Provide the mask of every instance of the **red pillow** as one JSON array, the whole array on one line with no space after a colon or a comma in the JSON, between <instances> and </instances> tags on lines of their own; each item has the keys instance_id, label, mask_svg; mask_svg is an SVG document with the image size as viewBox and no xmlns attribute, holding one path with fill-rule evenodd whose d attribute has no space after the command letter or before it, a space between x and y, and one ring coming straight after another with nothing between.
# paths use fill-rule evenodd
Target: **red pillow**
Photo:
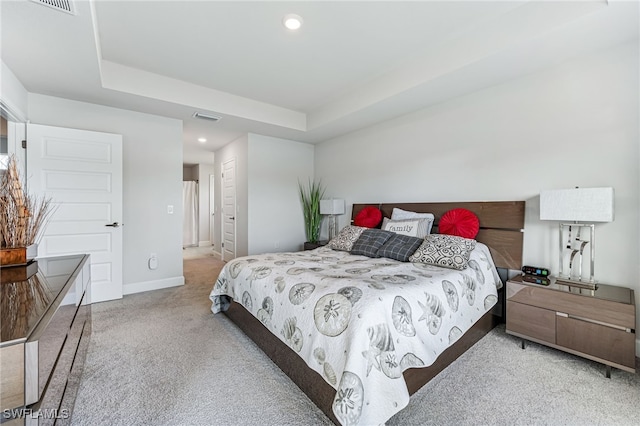
<instances>
[{"instance_id":1,"label":"red pillow","mask_svg":"<svg viewBox=\"0 0 640 426\"><path fill-rule=\"evenodd\" d=\"M382 220L382 212L378 208L371 206L366 206L355 216L354 221L354 225L362 227L370 228L374 228L378 226Z\"/></svg>"},{"instance_id":2,"label":"red pillow","mask_svg":"<svg viewBox=\"0 0 640 426\"><path fill-rule=\"evenodd\" d=\"M440 234L444 234L457 236L471 239L475 238L479 231L479 219L474 213L466 209L458 208L445 212L440 219L438 229Z\"/></svg>"}]
</instances>

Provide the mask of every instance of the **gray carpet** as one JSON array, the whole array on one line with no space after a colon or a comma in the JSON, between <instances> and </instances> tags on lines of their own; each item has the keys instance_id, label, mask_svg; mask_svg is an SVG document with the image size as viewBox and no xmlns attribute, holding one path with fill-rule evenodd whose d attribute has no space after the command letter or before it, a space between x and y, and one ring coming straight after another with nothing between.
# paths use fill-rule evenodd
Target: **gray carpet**
<instances>
[{"instance_id":1,"label":"gray carpet","mask_svg":"<svg viewBox=\"0 0 640 426\"><path fill-rule=\"evenodd\" d=\"M329 420L255 345L224 316L211 314L208 295L221 264L211 257L185 260L185 286L132 295L120 300L93 305L93 333L72 419L72 425L330 425ZM505 334L503 326L493 331L411 398L410 405L390 420L387 425L529 425L636 425L640 418L640 376L613 369L611 380L604 378L604 369L601 365L531 343L526 350L520 349L519 340Z\"/></svg>"}]
</instances>

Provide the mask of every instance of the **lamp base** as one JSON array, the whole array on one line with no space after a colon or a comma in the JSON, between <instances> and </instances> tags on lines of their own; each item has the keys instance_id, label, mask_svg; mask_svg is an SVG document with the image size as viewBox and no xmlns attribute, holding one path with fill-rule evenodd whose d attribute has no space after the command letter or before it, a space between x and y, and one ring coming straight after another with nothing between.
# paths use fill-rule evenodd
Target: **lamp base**
<instances>
[{"instance_id":1,"label":"lamp base","mask_svg":"<svg viewBox=\"0 0 640 426\"><path fill-rule=\"evenodd\" d=\"M329 240L331 240L336 237L338 232L337 227L338 229L337 220L337 216L333 214L329 216L329 233L328 231Z\"/></svg>"}]
</instances>

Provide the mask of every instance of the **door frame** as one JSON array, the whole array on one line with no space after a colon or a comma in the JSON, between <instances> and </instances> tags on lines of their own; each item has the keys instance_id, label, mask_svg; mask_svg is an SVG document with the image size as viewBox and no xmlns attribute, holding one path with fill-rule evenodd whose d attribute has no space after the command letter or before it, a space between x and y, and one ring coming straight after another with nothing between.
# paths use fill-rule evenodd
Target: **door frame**
<instances>
[{"instance_id":1,"label":"door frame","mask_svg":"<svg viewBox=\"0 0 640 426\"><path fill-rule=\"evenodd\" d=\"M224 210L225 201L224 178L225 165L228 163L233 162L234 191L234 203L233 212L234 218L233 222L234 256L235 259L237 252L237 186L237 163L236 156L225 160L221 164L221 212L222 210L221 219L221 261L233 260L231 259L225 259L225 249L224 245L225 237L225 219L226 213Z\"/></svg>"},{"instance_id":2,"label":"door frame","mask_svg":"<svg viewBox=\"0 0 640 426\"><path fill-rule=\"evenodd\" d=\"M215 247L214 231L215 223L215 174L209 174L209 240L211 243L211 245Z\"/></svg>"}]
</instances>

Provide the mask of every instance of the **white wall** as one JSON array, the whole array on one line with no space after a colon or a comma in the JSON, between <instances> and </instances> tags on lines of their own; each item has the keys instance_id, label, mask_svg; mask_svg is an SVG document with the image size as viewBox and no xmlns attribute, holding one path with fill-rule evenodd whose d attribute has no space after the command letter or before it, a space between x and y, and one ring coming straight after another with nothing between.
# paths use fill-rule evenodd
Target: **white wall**
<instances>
[{"instance_id":1,"label":"white wall","mask_svg":"<svg viewBox=\"0 0 640 426\"><path fill-rule=\"evenodd\" d=\"M123 219L124 255L123 272L124 294L183 284L182 251L182 122L178 120L81 102L35 94L28 94L28 116L32 123L114 133L123 135ZM155 270L148 269L147 262L151 252L158 254L159 267ZM174 205L174 215L167 214L167 205Z\"/></svg>"},{"instance_id":2,"label":"white wall","mask_svg":"<svg viewBox=\"0 0 640 426\"><path fill-rule=\"evenodd\" d=\"M345 198L349 206L355 202L388 202L527 200L524 252L524 263L549 267L556 273L558 256L557 223L539 221L539 192L544 189L613 186L616 192L615 222L597 225L596 280L636 289L636 305L640 309L640 274L637 266L640 260L639 227L640 180L639 169L639 86L638 43L631 43L577 58L550 69L477 92L317 145L315 159L315 177L322 179L335 197ZM346 225L350 212L341 218L341 225Z\"/></svg>"},{"instance_id":3,"label":"white wall","mask_svg":"<svg viewBox=\"0 0 640 426\"><path fill-rule=\"evenodd\" d=\"M243 135L225 146L214 153L215 175L218 179L217 187L215 189L215 209L214 246L219 254L222 250L221 246L222 238L221 228L222 214L222 181L221 176L222 168L222 164L230 159L235 158L236 164L236 201L237 205L236 220L236 257L248 255L248 160L248 135Z\"/></svg>"},{"instance_id":4,"label":"white wall","mask_svg":"<svg viewBox=\"0 0 640 426\"><path fill-rule=\"evenodd\" d=\"M313 178L314 146L309 144L249 133L248 202L249 211L248 230L249 241L248 254L268 252L295 251L301 250L306 238L304 228L303 210L300 202L298 182L306 184L309 178Z\"/></svg>"},{"instance_id":5,"label":"white wall","mask_svg":"<svg viewBox=\"0 0 640 426\"><path fill-rule=\"evenodd\" d=\"M20 121L26 121L28 106L28 95L27 91L15 75L2 60L1 62L0 69L0 98L4 107L6 107L13 116L15 116L10 118Z\"/></svg>"}]
</instances>

